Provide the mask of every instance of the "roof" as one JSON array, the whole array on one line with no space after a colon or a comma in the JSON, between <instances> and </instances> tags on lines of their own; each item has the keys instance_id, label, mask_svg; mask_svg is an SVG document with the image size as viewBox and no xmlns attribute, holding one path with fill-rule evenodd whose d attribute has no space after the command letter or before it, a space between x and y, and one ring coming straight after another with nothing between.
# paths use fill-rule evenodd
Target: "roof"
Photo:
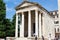
<instances>
[{"instance_id":1,"label":"roof","mask_svg":"<svg viewBox=\"0 0 60 40\"><path fill-rule=\"evenodd\" d=\"M18 5L15 9L18 10L24 8L31 6L37 6L41 9L47 12L48 12L46 9L37 3L36 2L34 3L35 2L23 1L22 3ZM19 7L25 3L35 4L33 5L26 6L24 7Z\"/></svg>"},{"instance_id":2,"label":"roof","mask_svg":"<svg viewBox=\"0 0 60 40\"><path fill-rule=\"evenodd\" d=\"M23 1L22 3L18 5L15 9L18 10L26 8L32 6L36 6L43 10L47 12L47 14L51 16L51 17L53 16L49 13L53 12L57 12L57 10L53 11L48 12L50 11L48 11L43 7L37 3L35 2ZM32 5L21 7L24 3L27 3L34 4Z\"/></svg>"}]
</instances>

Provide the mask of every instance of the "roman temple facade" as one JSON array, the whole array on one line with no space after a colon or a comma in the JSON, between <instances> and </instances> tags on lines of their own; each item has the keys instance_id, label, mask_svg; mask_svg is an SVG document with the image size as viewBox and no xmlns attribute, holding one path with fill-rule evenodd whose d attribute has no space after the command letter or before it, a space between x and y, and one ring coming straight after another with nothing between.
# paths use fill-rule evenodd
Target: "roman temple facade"
<instances>
[{"instance_id":1,"label":"roman temple facade","mask_svg":"<svg viewBox=\"0 0 60 40\"><path fill-rule=\"evenodd\" d=\"M56 37L60 38L60 24L59 26L60 22L60 7L59 3L60 5L60 0L58 0L58 7L59 5L58 10L52 11L48 12L50 11L48 11L43 7L37 3L35 2L24 1L19 5L16 7L16 28L15 32L16 30L15 35L15 40L34 40L36 36L38 38L36 39L42 40L42 38L43 36L45 40L54 39Z\"/></svg>"}]
</instances>

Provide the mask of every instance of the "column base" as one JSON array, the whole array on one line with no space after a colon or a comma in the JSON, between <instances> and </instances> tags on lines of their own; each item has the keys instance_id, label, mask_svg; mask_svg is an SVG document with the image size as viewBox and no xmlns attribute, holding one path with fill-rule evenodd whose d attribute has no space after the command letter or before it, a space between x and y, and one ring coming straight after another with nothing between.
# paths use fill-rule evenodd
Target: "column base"
<instances>
[{"instance_id":1,"label":"column base","mask_svg":"<svg viewBox=\"0 0 60 40\"><path fill-rule=\"evenodd\" d=\"M27 40L27 38L21 37L17 38L14 40Z\"/></svg>"},{"instance_id":2,"label":"column base","mask_svg":"<svg viewBox=\"0 0 60 40\"><path fill-rule=\"evenodd\" d=\"M20 38L16 38L15 40L35 40L35 37L18 37ZM37 40L43 40L43 39L38 37ZM46 38L44 38L44 40L49 40Z\"/></svg>"}]
</instances>

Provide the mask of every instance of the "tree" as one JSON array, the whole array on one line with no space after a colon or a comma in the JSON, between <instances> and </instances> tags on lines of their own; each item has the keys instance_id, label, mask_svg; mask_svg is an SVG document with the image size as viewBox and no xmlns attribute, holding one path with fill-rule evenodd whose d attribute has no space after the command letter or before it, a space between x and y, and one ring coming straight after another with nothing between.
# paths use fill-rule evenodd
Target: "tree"
<instances>
[{"instance_id":1,"label":"tree","mask_svg":"<svg viewBox=\"0 0 60 40\"><path fill-rule=\"evenodd\" d=\"M5 23L4 21L6 28L6 37L9 36L10 36L10 30L11 24L10 19L5 19Z\"/></svg>"},{"instance_id":2,"label":"tree","mask_svg":"<svg viewBox=\"0 0 60 40\"><path fill-rule=\"evenodd\" d=\"M14 37L15 35L15 24L16 20L14 19L16 19L16 15L14 15L12 20L11 22L8 18L5 23L6 23L6 30L7 28L6 32L6 36L9 37Z\"/></svg>"},{"instance_id":3,"label":"tree","mask_svg":"<svg viewBox=\"0 0 60 40\"><path fill-rule=\"evenodd\" d=\"M16 18L16 13L13 17L12 22L12 24L15 28Z\"/></svg>"},{"instance_id":4,"label":"tree","mask_svg":"<svg viewBox=\"0 0 60 40\"><path fill-rule=\"evenodd\" d=\"M6 14L6 8L5 10L6 6L5 8L5 3L3 3L3 0L0 0L0 38L4 38L6 35L5 36L6 32L5 34L6 28L6 27L4 23L4 21L6 17L5 18Z\"/></svg>"},{"instance_id":5,"label":"tree","mask_svg":"<svg viewBox=\"0 0 60 40\"><path fill-rule=\"evenodd\" d=\"M12 22L8 19L6 21L7 24L6 25L7 30L6 31L6 36L9 37L14 37L15 35L15 25L14 27L15 23L14 25L15 21L14 23ZM12 25L12 23L13 23L13 24Z\"/></svg>"},{"instance_id":6,"label":"tree","mask_svg":"<svg viewBox=\"0 0 60 40\"><path fill-rule=\"evenodd\" d=\"M1 15L0 20L1 22L4 18L5 20L6 12L6 8L5 10L6 6L5 8L5 2L4 4L2 0L0 0L0 17Z\"/></svg>"},{"instance_id":7,"label":"tree","mask_svg":"<svg viewBox=\"0 0 60 40\"><path fill-rule=\"evenodd\" d=\"M12 22L12 28L13 32L12 33L13 35L11 36L15 36L15 30L16 18L16 13L13 17Z\"/></svg>"}]
</instances>

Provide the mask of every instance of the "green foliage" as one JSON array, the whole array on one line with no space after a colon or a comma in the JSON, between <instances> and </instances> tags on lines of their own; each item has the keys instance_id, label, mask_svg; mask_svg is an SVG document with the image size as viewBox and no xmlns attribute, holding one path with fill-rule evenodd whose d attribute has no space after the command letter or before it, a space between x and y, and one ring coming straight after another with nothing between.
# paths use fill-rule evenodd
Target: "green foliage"
<instances>
[{"instance_id":1,"label":"green foliage","mask_svg":"<svg viewBox=\"0 0 60 40\"><path fill-rule=\"evenodd\" d=\"M0 38L4 38L6 36L6 32L4 31L6 31L6 27L4 23L5 18L6 14L5 5L3 2L3 0L0 0Z\"/></svg>"},{"instance_id":2,"label":"green foliage","mask_svg":"<svg viewBox=\"0 0 60 40\"><path fill-rule=\"evenodd\" d=\"M15 20L16 16L15 14L13 17L12 23L9 19L6 19L6 10L5 3L3 3L3 0L0 0L0 38L10 37L14 37L15 35L15 28L16 18Z\"/></svg>"},{"instance_id":3,"label":"green foliage","mask_svg":"<svg viewBox=\"0 0 60 40\"><path fill-rule=\"evenodd\" d=\"M12 23L12 27L10 28L14 31L12 31L12 36L15 36L15 30L16 18L16 13L13 17Z\"/></svg>"},{"instance_id":4,"label":"green foliage","mask_svg":"<svg viewBox=\"0 0 60 40\"><path fill-rule=\"evenodd\" d=\"M3 20L4 19L6 14L6 10L5 3L4 4L2 0L0 0L0 17L1 15L0 20Z\"/></svg>"},{"instance_id":5,"label":"green foliage","mask_svg":"<svg viewBox=\"0 0 60 40\"><path fill-rule=\"evenodd\" d=\"M14 37L15 35L15 25L16 19L15 21L16 15L14 15L12 20L11 23L8 19L7 22L5 23L7 23L6 27L7 25L7 29L6 32L8 37Z\"/></svg>"},{"instance_id":6,"label":"green foliage","mask_svg":"<svg viewBox=\"0 0 60 40\"><path fill-rule=\"evenodd\" d=\"M15 26L16 20L16 13L13 17L12 23L14 27Z\"/></svg>"},{"instance_id":7,"label":"green foliage","mask_svg":"<svg viewBox=\"0 0 60 40\"><path fill-rule=\"evenodd\" d=\"M10 20L8 19L5 20L6 30L6 36L11 37L13 35L11 35L13 30L12 29L12 24Z\"/></svg>"},{"instance_id":8,"label":"green foliage","mask_svg":"<svg viewBox=\"0 0 60 40\"><path fill-rule=\"evenodd\" d=\"M6 10L5 3L3 3L3 0L0 0L0 38L5 38L6 36L11 37L15 36L15 25L16 19L15 21L16 15L13 16L13 19L11 23L10 19L6 19Z\"/></svg>"}]
</instances>

